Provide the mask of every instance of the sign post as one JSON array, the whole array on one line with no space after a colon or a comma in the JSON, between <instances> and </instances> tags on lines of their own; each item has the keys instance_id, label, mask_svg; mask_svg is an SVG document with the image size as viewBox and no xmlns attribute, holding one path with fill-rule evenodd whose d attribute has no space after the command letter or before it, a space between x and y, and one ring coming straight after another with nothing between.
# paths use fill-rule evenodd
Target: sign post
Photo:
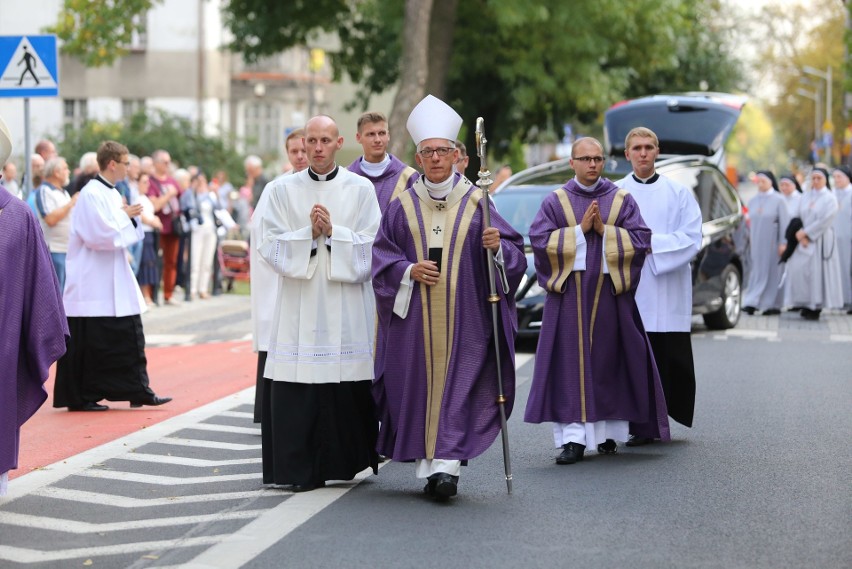
<instances>
[{"instance_id":1,"label":"sign post","mask_svg":"<svg viewBox=\"0 0 852 569\"><path fill-rule=\"evenodd\" d=\"M22 189L26 200L32 187L31 161L29 157L31 147L30 132L30 113L29 98L34 97L58 97L59 84L57 43L55 35L30 35L28 36L0 36L0 98L19 97L24 98L25 166L25 184Z\"/></svg>"}]
</instances>

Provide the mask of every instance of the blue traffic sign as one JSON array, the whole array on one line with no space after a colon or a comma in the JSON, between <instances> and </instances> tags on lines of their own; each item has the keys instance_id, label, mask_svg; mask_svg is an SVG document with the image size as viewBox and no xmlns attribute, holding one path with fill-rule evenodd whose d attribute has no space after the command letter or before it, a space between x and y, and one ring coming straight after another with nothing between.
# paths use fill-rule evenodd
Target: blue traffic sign
<instances>
[{"instance_id":1,"label":"blue traffic sign","mask_svg":"<svg viewBox=\"0 0 852 569\"><path fill-rule=\"evenodd\" d=\"M0 36L0 97L52 97L58 95L59 87L57 44L55 35L31 35L27 36Z\"/></svg>"}]
</instances>

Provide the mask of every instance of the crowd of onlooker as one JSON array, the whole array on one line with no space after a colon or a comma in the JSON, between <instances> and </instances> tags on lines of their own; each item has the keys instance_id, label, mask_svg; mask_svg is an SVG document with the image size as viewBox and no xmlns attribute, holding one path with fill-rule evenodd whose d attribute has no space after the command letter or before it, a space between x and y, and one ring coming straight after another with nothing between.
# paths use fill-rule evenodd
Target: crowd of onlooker
<instances>
[{"instance_id":1,"label":"crowd of onlooker","mask_svg":"<svg viewBox=\"0 0 852 569\"><path fill-rule=\"evenodd\" d=\"M126 204L142 204L141 220L145 234L144 240L129 248L128 258L147 305L179 305L181 300L175 291L183 292L183 300L204 299L221 292L223 279L219 269L218 245L224 238L248 241L251 213L258 197L268 181L263 172L263 163L258 156L250 156L245 159L245 183L238 188L230 183L226 172L221 170L209 175L193 164L182 167L172 162L169 151L161 149L142 157L130 154L126 178L115 185ZM30 164L32 184L19 174L15 162L9 161L2 168L3 185L14 195L27 201L41 224L62 289L65 281L65 256L67 252L71 215L80 190L99 173L95 152L85 152L73 172L65 158L58 156L54 143L43 139L36 145Z\"/></svg>"}]
</instances>

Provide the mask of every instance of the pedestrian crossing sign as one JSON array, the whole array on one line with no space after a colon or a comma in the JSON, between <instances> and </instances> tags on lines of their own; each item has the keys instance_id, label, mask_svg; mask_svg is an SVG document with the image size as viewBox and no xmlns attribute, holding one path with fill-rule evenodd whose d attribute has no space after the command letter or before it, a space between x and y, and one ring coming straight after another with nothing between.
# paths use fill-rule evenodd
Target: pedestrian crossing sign
<instances>
[{"instance_id":1,"label":"pedestrian crossing sign","mask_svg":"<svg viewBox=\"0 0 852 569\"><path fill-rule=\"evenodd\" d=\"M58 95L58 69L57 44L55 35L33 35L29 36L0 36L0 97L46 97Z\"/></svg>"}]
</instances>

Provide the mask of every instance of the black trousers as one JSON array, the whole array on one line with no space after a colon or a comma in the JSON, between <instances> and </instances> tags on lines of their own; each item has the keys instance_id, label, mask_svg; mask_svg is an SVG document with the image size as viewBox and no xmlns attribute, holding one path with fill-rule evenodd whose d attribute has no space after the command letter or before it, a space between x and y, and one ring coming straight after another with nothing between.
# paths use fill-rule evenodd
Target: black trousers
<instances>
[{"instance_id":1,"label":"black trousers","mask_svg":"<svg viewBox=\"0 0 852 569\"><path fill-rule=\"evenodd\" d=\"M648 335L659 372L668 410L668 415L677 422L688 427L692 427L696 390L696 384L693 355L691 343L691 336L689 332L649 332Z\"/></svg>"},{"instance_id":2,"label":"black trousers","mask_svg":"<svg viewBox=\"0 0 852 569\"><path fill-rule=\"evenodd\" d=\"M261 423L264 394L264 381L263 374L265 367L267 356L267 351L258 351L256 375L256 386L253 416L253 423Z\"/></svg>"},{"instance_id":3,"label":"black trousers","mask_svg":"<svg viewBox=\"0 0 852 569\"><path fill-rule=\"evenodd\" d=\"M54 407L80 406L87 402L95 402L105 399L112 401L134 401L147 399L154 395L149 385L145 352L145 341L141 317L136 315L121 317L67 317L70 334L67 352L58 362L54 392Z\"/></svg>"},{"instance_id":4,"label":"black trousers","mask_svg":"<svg viewBox=\"0 0 852 569\"><path fill-rule=\"evenodd\" d=\"M285 484L315 485L328 480L351 480L364 469L370 467L377 473L378 457L375 449L378 427L375 417L370 380L353 382L318 384L305 384L263 379L263 408L261 420L263 479L264 484Z\"/></svg>"}]
</instances>

